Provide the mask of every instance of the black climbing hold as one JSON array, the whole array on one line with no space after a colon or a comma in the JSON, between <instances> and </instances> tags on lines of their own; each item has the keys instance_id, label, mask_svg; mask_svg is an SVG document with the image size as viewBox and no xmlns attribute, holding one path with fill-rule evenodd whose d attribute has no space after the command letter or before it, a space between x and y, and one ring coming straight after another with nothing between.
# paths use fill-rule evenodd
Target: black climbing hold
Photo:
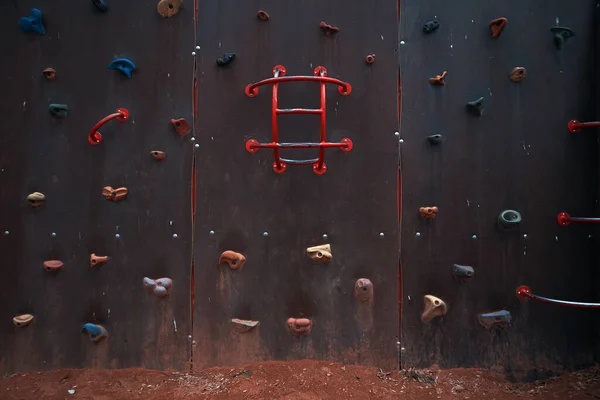
<instances>
[{"instance_id":1,"label":"black climbing hold","mask_svg":"<svg viewBox=\"0 0 600 400\"><path fill-rule=\"evenodd\" d=\"M235 53L225 53L222 57L218 57L216 60L216 64L221 67L229 65L235 59L236 55Z\"/></svg>"},{"instance_id":2,"label":"black climbing hold","mask_svg":"<svg viewBox=\"0 0 600 400\"><path fill-rule=\"evenodd\" d=\"M570 28L566 27L560 27L556 26L558 27L553 27L549 30L554 34L554 41L555 45L559 50L562 49L564 44L567 39L574 36L574 33Z\"/></svg>"},{"instance_id":3,"label":"black climbing hold","mask_svg":"<svg viewBox=\"0 0 600 400\"><path fill-rule=\"evenodd\" d=\"M108 5L107 0L92 0L92 2L96 8L97 9L101 12L106 12L108 9Z\"/></svg>"},{"instance_id":4,"label":"black climbing hold","mask_svg":"<svg viewBox=\"0 0 600 400\"><path fill-rule=\"evenodd\" d=\"M42 16L42 12L36 8L32 8L29 17L24 17L19 19L19 25L24 32L35 32L41 35L45 35L45 29L43 25Z\"/></svg>"},{"instance_id":5,"label":"black climbing hold","mask_svg":"<svg viewBox=\"0 0 600 400\"><path fill-rule=\"evenodd\" d=\"M514 228L522 221L521 216L519 212L512 210L503 210L498 217L498 223L501 229L505 229L503 230Z\"/></svg>"},{"instance_id":6,"label":"black climbing hold","mask_svg":"<svg viewBox=\"0 0 600 400\"><path fill-rule=\"evenodd\" d=\"M474 271L473 267L454 264L453 267L453 273L455 277L461 279L465 280L473 277L474 275Z\"/></svg>"},{"instance_id":7,"label":"black climbing hold","mask_svg":"<svg viewBox=\"0 0 600 400\"><path fill-rule=\"evenodd\" d=\"M66 118L68 114L68 106L65 104L50 104L49 107L49 111L52 116L56 118Z\"/></svg>"},{"instance_id":8,"label":"black climbing hold","mask_svg":"<svg viewBox=\"0 0 600 400\"><path fill-rule=\"evenodd\" d=\"M431 21L426 21L423 26L423 31L426 35L427 34L431 33L438 29L440 25L438 21L436 20L429 20Z\"/></svg>"},{"instance_id":9,"label":"black climbing hold","mask_svg":"<svg viewBox=\"0 0 600 400\"><path fill-rule=\"evenodd\" d=\"M472 113L475 115L480 116L483 114L484 110L484 99L485 98L481 97L479 99L472 101L468 102L467 105L467 109Z\"/></svg>"},{"instance_id":10,"label":"black climbing hold","mask_svg":"<svg viewBox=\"0 0 600 400\"><path fill-rule=\"evenodd\" d=\"M427 139L430 144L435 145L441 144L443 140L443 138L441 134L434 134L429 136L428 135Z\"/></svg>"}]
</instances>

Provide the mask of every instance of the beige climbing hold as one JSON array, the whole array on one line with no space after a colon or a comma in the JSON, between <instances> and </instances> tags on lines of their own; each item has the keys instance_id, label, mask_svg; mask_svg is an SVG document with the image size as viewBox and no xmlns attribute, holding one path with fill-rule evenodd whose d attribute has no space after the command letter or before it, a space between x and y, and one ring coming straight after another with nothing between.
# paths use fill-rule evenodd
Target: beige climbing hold
<instances>
[{"instance_id":1,"label":"beige climbing hold","mask_svg":"<svg viewBox=\"0 0 600 400\"><path fill-rule=\"evenodd\" d=\"M40 207L43 203L45 199L45 195L43 193L37 192L33 192L27 196L27 199L32 207Z\"/></svg>"},{"instance_id":2,"label":"beige climbing hold","mask_svg":"<svg viewBox=\"0 0 600 400\"><path fill-rule=\"evenodd\" d=\"M511 81L516 82L520 82L525 79L526 75L526 69L523 67L516 67L514 68L513 68L510 74L510 77Z\"/></svg>"},{"instance_id":3,"label":"beige climbing hold","mask_svg":"<svg viewBox=\"0 0 600 400\"><path fill-rule=\"evenodd\" d=\"M229 265L231 269L236 270L241 269L244 265L246 261L246 257L239 253L229 250L222 253L219 259L219 265L225 262Z\"/></svg>"},{"instance_id":4,"label":"beige climbing hold","mask_svg":"<svg viewBox=\"0 0 600 400\"><path fill-rule=\"evenodd\" d=\"M108 260L108 256L97 256L96 254L92 253L90 256L90 264L91 268L93 268L103 264Z\"/></svg>"},{"instance_id":5,"label":"beige climbing hold","mask_svg":"<svg viewBox=\"0 0 600 400\"><path fill-rule=\"evenodd\" d=\"M157 150L153 150L152 152L151 150L151 155L157 160L162 160L165 158L166 154L165 152Z\"/></svg>"},{"instance_id":6,"label":"beige climbing hold","mask_svg":"<svg viewBox=\"0 0 600 400\"><path fill-rule=\"evenodd\" d=\"M171 17L178 13L182 5L182 0L160 0L157 5L157 10L159 14L163 17Z\"/></svg>"},{"instance_id":7,"label":"beige climbing hold","mask_svg":"<svg viewBox=\"0 0 600 400\"><path fill-rule=\"evenodd\" d=\"M327 262L332 260L332 256L331 247L329 244L326 244L307 248L306 251L307 255L316 263L320 263Z\"/></svg>"},{"instance_id":8,"label":"beige climbing hold","mask_svg":"<svg viewBox=\"0 0 600 400\"><path fill-rule=\"evenodd\" d=\"M107 200L116 201L114 202L119 201L123 199L127 196L128 192L128 189L124 187L114 189L110 186L106 186L103 190L103 195Z\"/></svg>"},{"instance_id":9,"label":"beige climbing hold","mask_svg":"<svg viewBox=\"0 0 600 400\"><path fill-rule=\"evenodd\" d=\"M240 333L245 333L260 325L259 321L248 320L236 319L231 319L230 322L231 327L235 332Z\"/></svg>"},{"instance_id":10,"label":"beige climbing hold","mask_svg":"<svg viewBox=\"0 0 600 400\"><path fill-rule=\"evenodd\" d=\"M424 295L424 311L421 317L422 322L428 322L436 317L445 315L447 312L447 306L445 302L439 298L431 295Z\"/></svg>"},{"instance_id":11,"label":"beige climbing hold","mask_svg":"<svg viewBox=\"0 0 600 400\"><path fill-rule=\"evenodd\" d=\"M64 264L62 261L58 260L46 260L48 261L44 261L43 265L45 270L49 272L60 270L62 267L63 269Z\"/></svg>"},{"instance_id":12,"label":"beige climbing hold","mask_svg":"<svg viewBox=\"0 0 600 400\"><path fill-rule=\"evenodd\" d=\"M28 325L33 321L34 317L33 315L29 314L21 314L23 315L16 316L13 318L13 322L16 327L24 327Z\"/></svg>"}]
</instances>

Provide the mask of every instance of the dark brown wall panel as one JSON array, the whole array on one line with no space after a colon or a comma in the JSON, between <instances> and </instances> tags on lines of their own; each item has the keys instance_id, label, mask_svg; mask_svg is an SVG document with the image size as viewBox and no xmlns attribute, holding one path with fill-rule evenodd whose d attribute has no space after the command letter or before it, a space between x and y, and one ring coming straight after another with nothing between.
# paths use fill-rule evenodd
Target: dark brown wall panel
<instances>
[{"instance_id":1,"label":"dark brown wall panel","mask_svg":"<svg viewBox=\"0 0 600 400\"><path fill-rule=\"evenodd\" d=\"M438 0L429 3L402 2L400 45L402 92L401 149L403 192L402 240L403 314L403 358L405 367L438 364L443 367L496 366L514 378L530 378L592 362L593 320L597 313L536 303L521 303L515 296L516 287L527 283L535 293L557 298L584 301L598 300L593 278L591 227L579 225L559 227L555 216L562 211L584 216L594 215L596 196L597 149L595 136L584 133L572 136L567 129L569 119L594 119L594 97L590 77L595 75L593 18L596 2L568 3L550 0L542 7L531 1L490 2L470 1L459 6ZM478 324L477 314L507 308L514 319L509 328L488 331ZM424 325L420 319L425 294L441 297L449 306L447 315ZM495 220L504 209L518 210L524 219L515 232L500 232ZM550 28L558 23L576 31L561 51L555 48ZM452 264L473 265L476 276L462 286L452 278ZM466 113L466 102L484 96L486 104L484 116L478 117ZM488 26L490 19L508 17L508 25L499 38L492 39ZM440 210L435 220L423 220L418 213L419 206L436 205ZM522 83L511 83L508 75L514 66L525 66L528 74ZM442 26L432 35L423 35L422 23L436 17ZM448 70L444 87L430 87L427 79ZM425 139L434 132L444 135L444 143L434 148Z\"/></svg>"},{"instance_id":2,"label":"dark brown wall panel","mask_svg":"<svg viewBox=\"0 0 600 400\"><path fill-rule=\"evenodd\" d=\"M0 77L5 91L1 98L4 128L0 137L1 225L9 234L0 236L1 265L7 288L1 291L0 312L0 367L1 371L91 366L118 367L183 368L189 353L188 335L191 328L189 307L191 232L190 198L193 146L188 137L180 137L170 124L170 118L192 118L191 90L193 35L193 9L185 9L169 20L158 16L155 5L143 1L111 2L108 13L99 14L90 2L66 1L51 5L23 1L6 6L0 17L3 28L11 38L0 45L9 62L2 63ZM121 106L130 110L129 122L111 121L101 129L104 139L98 147L89 144L86 137L95 123ZM47 31L45 36L20 32L17 19L28 14L32 6L43 10ZM143 289L142 278L172 277L174 285L171 295L164 299L155 298ZM80 330L85 322L100 323L108 330L109 338L94 346ZM138 67L131 80L106 67L116 57L129 57ZM118 204L103 199L102 190L104 186L128 187L130 195ZM48 103L67 103L70 115L64 120L53 119L48 112ZM32 191L44 192L48 199L40 209L32 210L24 199ZM35 315L34 325L16 330L10 319L21 312ZM44 259L61 259L66 267L54 276L42 270ZM90 269L90 252L111 257L103 267ZM47 82L41 72L46 66L56 68L57 78ZM150 156L150 150L164 150L168 157L159 163Z\"/></svg>"},{"instance_id":3,"label":"dark brown wall panel","mask_svg":"<svg viewBox=\"0 0 600 400\"><path fill-rule=\"evenodd\" d=\"M198 42L202 48L197 58L199 82L198 96L197 205L194 252L195 276L194 338L196 345L192 360L199 366L237 364L256 360L314 358L354 362L391 368L397 366L397 161L397 106L396 1L384 0L365 3L303 1L299 2L199 2ZM347 136L354 141L354 149L347 154L333 149L326 150L327 172L322 176L314 175L311 166L289 166L281 176L272 170L273 152L265 149L250 155L245 149L246 140L271 141L271 86L261 87L256 98L248 98L244 93L245 85L270 77L275 64L284 64L289 75L311 75L318 64L327 68L330 76L352 83L351 96L340 96L332 84L327 89L328 139L335 142ZM279 123L281 141L319 141L319 120L318 116L280 116ZM319 107L319 86L314 83L281 83L280 88L280 107ZM360 305L351 297L356 278L370 278L376 290L373 305ZM316 323L309 337L292 337L285 327L287 317L309 317ZM304 249L326 242L332 244L333 260L330 264L312 265ZM225 249L241 252L248 258L241 272L217 263ZM229 323L231 318L259 320L260 326L245 334L232 333ZM226 52L235 52L238 56L228 68L217 68L215 58ZM322 20L339 27L341 32L327 38L318 26ZM313 151L291 150L281 153L287 158L310 158ZM255 17L259 7L270 14L269 22L262 22ZM376 62L370 66L365 63L366 54L376 53Z\"/></svg>"}]
</instances>

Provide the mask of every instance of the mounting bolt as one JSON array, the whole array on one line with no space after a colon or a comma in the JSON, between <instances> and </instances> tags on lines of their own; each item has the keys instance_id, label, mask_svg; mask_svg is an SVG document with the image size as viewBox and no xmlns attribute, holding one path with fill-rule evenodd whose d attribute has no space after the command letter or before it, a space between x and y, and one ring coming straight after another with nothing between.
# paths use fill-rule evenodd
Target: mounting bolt
<instances>
[{"instance_id":1,"label":"mounting bolt","mask_svg":"<svg viewBox=\"0 0 600 400\"><path fill-rule=\"evenodd\" d=\"M475 235L472 235L472 239L477 239L477 235L473 234Z\"/></svg>"},{"instance_id":2,"label":"mounting bolt","mask_svg":"<svg viewBox=\"0 0 600 400\"><path fill-rule=\"evenodd\" d=\"M196 48L196 50L200 50L201 48L201 47L197 45Z\"/></svg>"},{"instance_id":3,"label":"mounting bolt","mask_svg":"<svg viewBox=\"0 0 600 400\"><path fill-rule=\"evenodd\" d=\"M192 340L192 335L188 335L188 340L192 341L190 340Z\"/></svg>"},{"instance_id":4,"label":"mounting bolt","mask_svg":"<svg viewBox=\"0 0 600 400\"><path fill-rule=\"evenodd\" d=\"M196 140L195 137L190 137L192 138L189 140L194 141Z\"/></svg>"},{"instance_id":5,"label":"mounting bolt","mask_svg":"<svg viewBox=\"0 0 600 400\"><path fill-rule=\"evenodd\" d=\"M116 239L120 238L120 234L116 233L118 234L115 234L115 238L118 238Z\"/></svg>"},{"instance_id":6,"label":"mounting bolt","mask_svg":"<svg viewBox=\"0 0 600 400\"><path fill-rule=\"evenodd\" d=\"M402 143L405 141L402 139L400 139L399 142Z\"/></svg>"},{"instance_id":7,"label":"mounting bolt","mask_svg":"<svg viewBox=\"0 0 600 400\"><path fill-rule=\"evenodd\" d=\"M214 235L215 233L212 229L209 233L210 235Z\"/></svg>"},{"instance_id":8,"label":"mounting bolt","mask_svg":"<svg viewBox=\"0 0 600 400\"><path fill-rule=\"evenodd\" d=\"M324 240L327 240L328 236L327 234L323 234L322 237Z\"/></svg>"},{"instance_id":9,"label":"mounting bolt","mask_svg":"<svg viewBox=\"0 0 600 400\"><path fill-rule=\"evenodd\" d=\"M4 235L9 235L9 231L7 229L4 233Z\"/></svg>"},{"instance_id":10,"label":"mounting bolt","mask_svg":"<svg viewBox=\"0 0 600 400\"><path fill-rule=\"evenodd\" d=\"M422 234L420 232L416 232L416 236L418 237Z\"/></svg>"},{"instance_id":11,"label":"mounting bolt","mask_svg":"<svg viewBox=\"0 0 600 400\"><path fill-rule=\"evenodd\" d=\"M51 235L52 237L56 237L58 235L54 232L52 232Z\"/></svg>"},{"instance_id":12,"label":"mounting bolt","mask_svg":"<svg viewBox=\"0 0 600 400\"><path fill-rule=\"evenodd\" d=\"M172 236L174 239L178 237L178 235L177 234L173 234Z\"/></svg>"},{"instance_id":13,"label":"mounting bolt","mask_svg":"<svg viewBox=\"0 0 600 400\"><path fill-rule=\"evenodd\" d=\"M195 148L199 148L200 147L199 144L196 143L194 146Z\"/></svg>"},{"instance_id":14,"label":"mounting bolt","mask_svg":"<svg viewBox=\"0 0 600 400\"><path fill-rule=\"evenodd\" d=\"M400 135L398 131L397 131L393 134L398 137Z\"/></svg>"},{"instance_id":15,"label":"mounting bolt","mask_svg":"<svg viewBox=\"0 0 600 400\"><path fill-rule=\"evenodd\" d=\"M195 51L191 53L192 56L196 56L196 52Z\"/></svg>"},{"instance_id":16,"label":"mounting bolt","mask_svg":"<svg viewBox=\"0 0 600 400\"><path fill-rule=\"evenodd\" d=\"M527 239L528 235L527 234L523 234L523 238L526 239Z\"/></svg>"},{"instance_id":17,"label":"mounting bolt","mask_svg":"<svg viewBox=\"0 0 600 400\"><path fill-rule=\"evenodd\" d=\"M266 237L270 236L269 235L268 232L264 231L266 232L263 232L263 236Z\"/></svg>"},{"instance_id":18,"label":"mounting bolt","mask_svg":"<svg viewBox=\"0 0 600 400\"><path fill-rule=\"evenodd\" d=\"M380 238L381 237L384 237L385 236L383 232L379 233Z\"/></svg>"}]
</instances>

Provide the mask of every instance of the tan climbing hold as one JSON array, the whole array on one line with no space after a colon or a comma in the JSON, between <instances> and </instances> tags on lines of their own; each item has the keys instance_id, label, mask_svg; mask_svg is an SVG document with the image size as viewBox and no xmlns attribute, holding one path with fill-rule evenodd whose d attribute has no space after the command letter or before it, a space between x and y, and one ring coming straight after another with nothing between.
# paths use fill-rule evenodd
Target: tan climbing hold
<instances>
[{"instance_id":1,"label":"tan climbing hold","mask_svg":"<svg viewBox=\"0 0 600 400\"><path fill-rule=\"evenodd\" d=\"M224 251L221 255L219 259L219 265L225 262L229 265L231 269L236 270L241 269L246 262L246 258L240 253L235 252L230 250Z\"/></svg>"},{"instance_id":2,"label":"tan climbing hold","mask_svg":"<svg viewBox=\"0 0 600 400\"><path fill-rule=\"evenodd\" d=\"M231 319L230 322L231 327L235 332L240 333L245 333L260 325L259 321L248 320L236 319Z\"/></svg>"},{"instance_id":3,"label":"tan climbing hold","mask_svg":"<svg viewBox=\"0 0 600 400\"><path fill-rule=\"evenodd\" d=\"M520 82L525 79L526 75L526 69L523 67L516 67L511 70L510 77L511 81L516 82Z\"/></svg>"},{"instance_id":4,"label":"tan climbing hold","mask_svg":"<svg viewBox=\"0 0 600 400\"><path fill-rule=\"evenodd\" d=\"M313 322L309 319L305 318L290 318L286 321L286 325L289 331L294 335L306 335L310 334L313 326Z\"/></svg>"},{"instance_id":5,"label":"tan climbing hold","mask_svg":"<svg viewBox=\"0 0 600 400\"><path fill-rule=\"evenodd\" d=\"M61 270L59 269L63 268L64 264L62 261L58 260L46 260L48 261L44 261L43 265L45 270L49 272L54 271Z\"/></svg>"},{"instance_id":6,"label":"tan climbing hold","mask_svg":"<svg viewBox=\"0 0 600 400\"><path fill-rule=\"evenodd\" d=\"M331 247L328 243L323 245L321 245L307 248L306 251L307 254L312 261L316 263L320 263L327 262L332 260L332 256Z\"/></svg>"},{"instance_id":7,"label":"tan climbing hold","mask_svg":"<svg viewBox=\"0 0 600 400\"><path fill-rule=\"evenodd\" d=\"M369 279L365 278L361 278L356 281L354 289L354 295L356 299L362 302L367 302L373 298L373 284Z\"/></svg>"},{"instance_id":8,"label":"tan climbing hold","mask_svg":"<svg viewBox=\"0 0 600 400\"><path fill-rule=\"evenodd\" d=\"M160 0L157 5L157 10L159 14L163 17L172 17L178 13L182 5L182 0Z\"/></svg>"},{"instance_id":9,"label":"tan climbing hold","mask_svg":"<svg viewBox=\"0 0 600 400\"><path fill-rule=\"evenodd\" d=\"M55 69L51 68L47 68L42 71L47 80L52 80L56 77L56 73Z\"/></svg>"},{"instance_id":10,"label":"tan climbing hold","mask_svg":"<svg viewBox=\"0 0 600 400\"><path fill-rule=\"evenodd\" d=\"M421 207L419 208L419 212L423 218L428 219L434 219L439 209L435 206L430 206L432 207Z\"/></svg>"},{"instance_id":11,"label":"tan climbing hold","mask_svg":"<svg viewBox=\"0 0 600 400\"><path fill-rule=\"evenodd\" d=\"M90 256L90 264L91 268L93 268L99 266L103 264L108 260L108 256L97 256L96 254L92 253Z\"/></svg>"},{"instance_id":12,"label":"tan climbing hold","mask_svg":"<svg viewBox=\"0 0 600 400\"><path fill-rule=\"evenodd\" d=\"M447 312L447 306L445 302L439 298L431 295L424 295L424 311L421 317L422 322L428 322L436 317L445 315Z\"/></svg>"},{"instance_id":13,"label":"tan climbing hold","mask_svg":"<svg viewBox=\"0 0 600 400\"><path fill-rule=\"evenodd\" d=\"M37 192L33 192L27 196L27 200L30 204L31 206L35 208L40 207L43 203L45 199L45 195L43 193Z\"/></svg>"},{"instance_id":14,"label":"tan climbing hold","mask_svg":"<svg viewBox=\"0 0 600 400\"><path fill-rule=\"evenodd\" d=\"M24 327L28 325L33 321L34 317L33 315L29 314L21 314L23 315L15 316L13 319L13 324L17 327Z\"/></svg>"},{"instance_id":15,"label":"tan climbing hold","mask_svg":"<svg viewBox=\"0 0 600 400\"><path fill-rule=\"evenodd\" d=\"M103 190L103 195L107 200L114 201L119 201L123 199L127 196L128 193L128 189L124 187L114 189L110 186L106 186Z\"/></svg>"},{"instance_id":16,"label":"tan climbing hold","mask_svg":"<svg viewBox=\"0 0 600 400\"><path fill-rule=\"evenodd\" d=\"M152 150L154 151L151 151L151 155L157 160L162 160L165 158L166 154L165 152L156 150Z\"/></svg>"}]
</instances>

